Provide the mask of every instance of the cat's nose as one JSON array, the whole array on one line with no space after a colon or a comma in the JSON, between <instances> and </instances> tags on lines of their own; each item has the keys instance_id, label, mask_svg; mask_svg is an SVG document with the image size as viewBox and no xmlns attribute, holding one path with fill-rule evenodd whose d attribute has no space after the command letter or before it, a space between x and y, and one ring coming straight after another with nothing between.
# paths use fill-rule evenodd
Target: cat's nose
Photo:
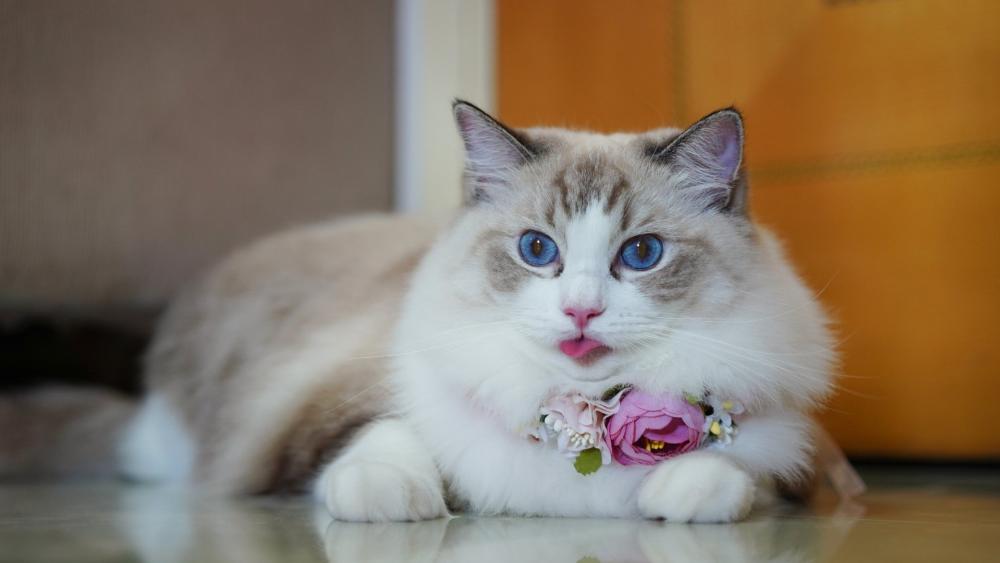
<instances>
[{"instance_id":1,"label":"cat's nose","mask_svg":"<svg viewBox=\"0 0 1000 563\"><path fill-rule=\"evenodd\" d=\"M592 318L596 317L602 314L605 310L601 309L578 307L566 307L563 312L568 316L572 317L577 327L581 329L585 328Z\"/></svg>"}]
</instances>

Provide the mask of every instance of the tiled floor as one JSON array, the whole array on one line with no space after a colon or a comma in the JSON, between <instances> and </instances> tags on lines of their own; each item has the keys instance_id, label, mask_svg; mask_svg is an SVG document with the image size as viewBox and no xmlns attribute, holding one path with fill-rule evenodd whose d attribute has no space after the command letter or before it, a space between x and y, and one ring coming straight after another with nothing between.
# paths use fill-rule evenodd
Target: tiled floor
<instances>
[{"instance_id":1,"label":"tiled floor","mask_svg":"<svg viewBox=\"0 0 1000 563\"><path fill-rule=\"evenodd\" d=\"M191 497L179 492L109 484L45 485L41 484L0 485L0 562L63 561L81 563L96 561L193 562L407 561L504 562L519 561L578 562L829 561L1000 561L1000 471L993 469L868 469L863 472L872 490L853 504L839 505L826 495L809 508L785 507L753 516L749 521L734 525L673 525L654 522L613 520L457 518L423 523L372 525L331 522L305 499L252 498L233 500Z\"/></svg>"}]
</instances>

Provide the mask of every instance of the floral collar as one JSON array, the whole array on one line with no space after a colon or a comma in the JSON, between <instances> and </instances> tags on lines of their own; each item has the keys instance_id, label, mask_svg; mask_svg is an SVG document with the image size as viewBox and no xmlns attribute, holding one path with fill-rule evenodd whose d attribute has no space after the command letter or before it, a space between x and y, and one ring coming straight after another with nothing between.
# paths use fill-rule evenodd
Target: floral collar
<instances>
[{"instance_id":1,"label":"floral collar","mask_svg":"<svg viewBox=\"0 0 1000 563\"><path fill-rule=\"evenodd\" d=\"M736 401L720 399L711 395L699 398L692 395L650 394L625 385L610 388L600 399L589 398L577 392L553 396L541 404L539 424L529 435L531 439L547 443L555 442L557 449L574 462L575 470L586 476L613 461L623 465L651 465L697 448L710 446L721 447L731 443L738 430L735 418L744 412L743 406Z\"/></svg>"}]
</instances>

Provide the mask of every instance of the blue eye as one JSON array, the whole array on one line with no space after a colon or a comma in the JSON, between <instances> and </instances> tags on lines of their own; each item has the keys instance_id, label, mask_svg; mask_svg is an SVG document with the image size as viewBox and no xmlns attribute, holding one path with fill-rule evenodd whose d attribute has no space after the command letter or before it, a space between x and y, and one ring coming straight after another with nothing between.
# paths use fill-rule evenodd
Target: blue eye
<instances>
[{"instance_id":1,"label":"blue eye","mask_svg":"<svg viewBox=\"0 0 1000 563\"><path fill-rule=\"evenodd\" d=\"M624 244L620 252L621 261L626 266L635 270L646 270L651 268L657 264L662 256L663 248L660 239L652 235L647 234L638 236L631 239Z\"/></svg>"},{"instance_id":2,"label":"blue eye","mask_svg":"<svg viewBox=\"0 0 1000 563\"><path fill-rule=\"evenodd\" d=\"M536 231L527 231L521 237L519 241L519 249L521 257L527 264L538 267L544 266L553 262L558 255L558 248L555 242L548 236Z\"/></svg>"}]
</instances>

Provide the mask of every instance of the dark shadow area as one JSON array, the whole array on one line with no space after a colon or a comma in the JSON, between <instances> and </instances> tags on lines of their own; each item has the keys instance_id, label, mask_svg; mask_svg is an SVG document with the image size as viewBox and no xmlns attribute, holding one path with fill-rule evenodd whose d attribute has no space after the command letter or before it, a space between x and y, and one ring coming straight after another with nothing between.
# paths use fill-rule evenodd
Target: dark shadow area
<instances>
[{"instance_id":1,"label":"dark shadow area","mask_svg":"<svg viewBox=\"0 0 1000 563\"><path fill-rule=\"evenodd\" d=\"M0 392L45 385L101 386L114 389L129 395L138 395L141 391L141 375L142 356L151 337L155 316L153 312L132 314L128 320L113 321L82 318L65 318L36 314L6 320L0 324Z\"/></svg>"}]
</instances>

